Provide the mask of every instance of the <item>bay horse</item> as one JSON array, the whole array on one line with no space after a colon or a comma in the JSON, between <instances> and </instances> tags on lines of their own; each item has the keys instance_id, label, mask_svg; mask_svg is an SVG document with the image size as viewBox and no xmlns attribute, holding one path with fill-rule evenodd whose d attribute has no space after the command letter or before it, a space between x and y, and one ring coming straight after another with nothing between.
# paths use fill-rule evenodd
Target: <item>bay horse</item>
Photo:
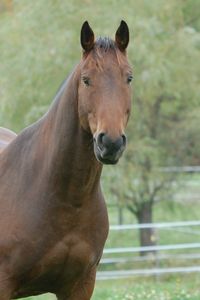
<instances>
[{"instance_id":1,"label":"bay horse","mask_svg":"<svg viewBox=\"0 0 200 300\"><path fill-rule=\"evenodd\" d=\"M42 294L49 292L55 294L58 300L87 300L91 299L94 286L97 266L101 257L108 232L108 220L107 211L100 185L100 177L103 164L116 164L125 148L126 144L125 128L129 117L131 105L131 91L130 84L132 77L131 67L128 62L126 51L129 41L129 30L127 24L122 20L116 32L114 41L109 38L99 38L95 40L94 34L87 20L82 26L80 37L83 53L81 60L74 70L62 85L47 113L38 121L24 130L17 136L3 129L0 130L0 136L1 142L4 146L0 154L0 300L7 300Z\"/></svg>"}]
</instances>

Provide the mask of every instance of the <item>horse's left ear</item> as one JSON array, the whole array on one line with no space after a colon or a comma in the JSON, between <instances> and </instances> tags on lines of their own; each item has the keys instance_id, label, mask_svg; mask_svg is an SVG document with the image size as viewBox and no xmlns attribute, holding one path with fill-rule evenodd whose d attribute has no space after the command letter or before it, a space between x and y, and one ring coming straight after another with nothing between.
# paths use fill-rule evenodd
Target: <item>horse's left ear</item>
<instances>
[{"instance_id":1,"label":"horse's left ear","mask_svg":"<svg viewBox=\"0 0 200 300\"><path fill-rule=\"evenodd\" d=\"M125 51L126 47L127 48L129 41L129 30L128 26L126 22L122 20L119 27L116 32L115 39L116 44L121 51Z\"/></svg>"},{"instance_id":2,"label":"horse's left ear","mask_svg":"<svg viewBox=\"0 0 200 300\"><path fill-rule=\"evenodd\" d=\"M94 44L94 38L95 40L94 34L92 30L87 21L85 21L82 26L81 30L81 34L80 39L83 50L88 51L89 51L93 48Z\"/></svg>"}]
</instances>

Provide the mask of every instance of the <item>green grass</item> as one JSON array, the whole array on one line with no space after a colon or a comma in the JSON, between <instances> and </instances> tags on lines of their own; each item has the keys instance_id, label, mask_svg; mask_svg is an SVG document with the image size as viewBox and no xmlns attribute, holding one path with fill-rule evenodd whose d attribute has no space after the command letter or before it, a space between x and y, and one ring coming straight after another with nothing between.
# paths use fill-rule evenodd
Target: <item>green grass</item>
<instances>
[{"instance_id":1,"label":"green grass","mask_svg":"<svg viewBox=\"0 0 200 300\"><path fill-rule=\"evenodd\" d=\"M112 282L102 283L103 282L98 283L94 295L92 299L95 300L103 300L101 299L108 300L146 300L148 299L153 300L184 300L188 299L195 300L199 300L200 294L198 291L198 286L197 282L194 284L188 284L188 285L177 279L173 282L163 282L157 283L154 281L147 281L141 278L141 282L132 280L126 280Z\"/></svg>"},{"instance_id":2,"label":"green grass","mask_svg":"<svg viewBox=\"0 0 200 300\"><path fill-rule=\"evenodd\" d=\"M107 281L107 282L102 281L98 281L96 285L92 300L199 300L200 296L199 285L200 275L193 275L195 276L171 277L170 279L157 281L152 279L147 278L139 279L139 278L124 280ZM54 300L56 297L49 295L42 295L44 296L32 297L26 299L28 300Z\"/></svg>"},{"instance_id":3,"label":"green grass","mask_svg":"<svg viewBox=\"0 0 200 300\"><path fill-rule=\"evenodd\" d=\"M94 295L92 299L95 300L129 300L184 300L188 299L195 300L199 300L200 296L200 292L198 290L198 282L197 278L193 283L188 283L187 280L182 281L182 280L178 278L174 278L174 280L161 282L157 282L152 280L140 279L125 280L110 282L102 283L104 282L98 282Z\"/></svg>"}]
</instances>

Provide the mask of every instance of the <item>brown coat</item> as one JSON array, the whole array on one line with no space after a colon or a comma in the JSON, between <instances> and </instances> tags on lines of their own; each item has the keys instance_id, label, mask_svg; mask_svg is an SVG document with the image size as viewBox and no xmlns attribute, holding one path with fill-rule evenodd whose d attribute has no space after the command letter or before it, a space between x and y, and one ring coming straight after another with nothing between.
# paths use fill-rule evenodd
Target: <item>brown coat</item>
<instances>
[{"instance_id":1,"label":"brown coat","mask_svg":"<svg viewBox=\"0 0 200 300\"><path fill-rule=\"evenodd\" d=\"M0 130L0 142L3 146L0 155L0 299L5 300L50 292L56 294L59 300L90 300L93 291L97 266L102 254L108 231L108 220L106 208L100 185L100 177L102 169L102 163L116 163L125 147L125 136L123 132L128 119L128 112L130 108L130 90L126 82L120 83L119 74L130 69L125 56L116 46L107 53L105 47L101 51L98 42L96 48L85 53L82 60L62 86L47 114L34 124L22 131L17 137L3 129ZM98 80L99 84L95 89L94 94L92 84L89 88L82 75L92 69L93 79ZM112 107L105 104L106 97L115 97L111 100L116 102L110 117L117 116L118 121L111 121L105 107ZM98 67L95 75L94 68L97 64L96 51L104 52L104 59L101 63L101 73ZM105 67L111 59L113 64L107 72ZM112 79L106 88L107 73ZM87 23L81 31L88 33ZM87 93L90 93L91 108L88 102ZM118 64L120 56L123 63ZM113 92L117 90L118 96ZM82 45L84 49L84 39ZM99 95L99 99L94 98Z\"/></svg>"}]
</instances>

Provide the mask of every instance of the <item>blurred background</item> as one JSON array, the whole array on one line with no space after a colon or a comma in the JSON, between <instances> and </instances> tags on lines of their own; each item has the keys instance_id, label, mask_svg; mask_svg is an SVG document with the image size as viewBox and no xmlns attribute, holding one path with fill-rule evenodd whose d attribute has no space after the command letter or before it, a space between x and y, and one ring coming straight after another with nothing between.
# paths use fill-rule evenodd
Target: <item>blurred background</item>
<instances>
[{"instance_id":1,"label":"blurred background","mask_svg":"<svg viewBox=\"0 0 200 300\"><path fill-rule=\"evenodd\" d=\"M104 167L102 183L107 202L111 227L103 258L99 268L98 278L93 300L133 299L170 300L200 299L199 283L200 277L200 0L129 0L125 1L119 0L76 0L72 1L62 0L0 0L0 126L9 128L17 132L35 121L46 112L60 84L79 61L81 56L80 38L80 29L84 21L88 20L96 35L113 37L122 18L128 23L130 30L130 42L128 50L129 60L134 70L132 113L127 132L129 144L126 153L117 166ZM56 299L51 294L29 299L47 300Z\"/></svg>"}]
</instances>

